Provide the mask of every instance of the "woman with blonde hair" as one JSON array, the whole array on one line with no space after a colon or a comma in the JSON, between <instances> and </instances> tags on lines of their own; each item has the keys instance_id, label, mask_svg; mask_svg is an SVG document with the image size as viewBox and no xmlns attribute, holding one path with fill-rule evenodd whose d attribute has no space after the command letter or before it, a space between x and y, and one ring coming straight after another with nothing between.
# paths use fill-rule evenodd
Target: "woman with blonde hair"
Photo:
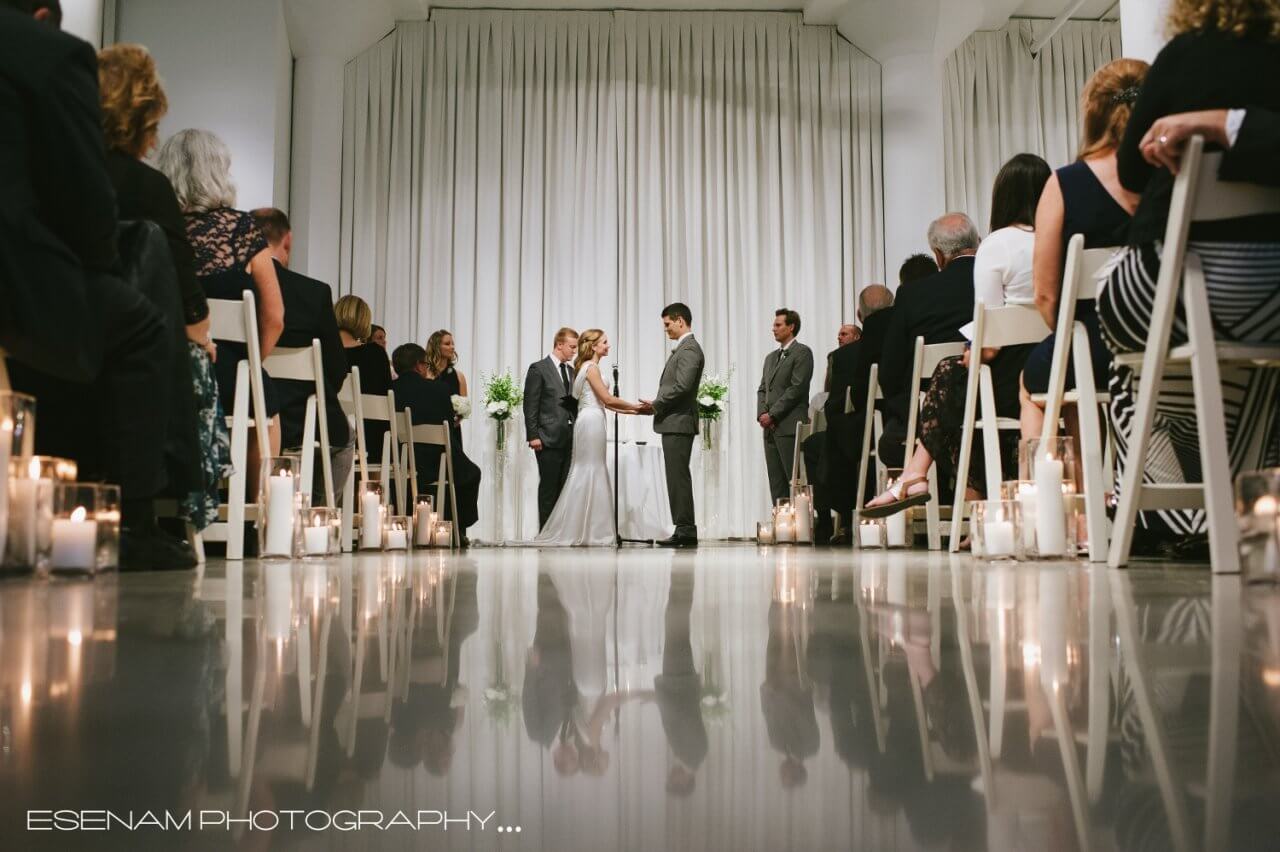
<instances>
[{"instance_id":1,"label":"woman with blonde hair","mask_svg":"<svg viewBox=\"0 0 1280 852\"><path fill-rule=\"evenodd\" d=\"M1163 118L1179 113L1226 108L1226 143L1220 176L1233 181L1264 182L1274 179L1274 158L1243 145L1236 149L1235 137L1250 112L1280 109L1280 0L1171 0L1168 21L1170 40L1154 61L1118 150L1118 176L1127 191L1141 194L1126 247L1097 301L1102 331L1110 350L1117 353L1145 351L1174 176L1156 150L1169 141ZM1221 341L1280 342L1280 215L1273 214L1194 224L1187 249L1201 260L1216 337ZM1280 375L1275 369L1221 367L1231 472L1280 465ZM1152 442L1143 466L1146 483L1202 481L1195 409L1188 384L1167 382L1160 392ZM1203 554L1207 544L1204 510L1172 510L1142 513L1134 552ZM1116 367L1109 383L1112 422L1117 425L1117 472L1127 463L1127 430L1136 400L1133 370ZM1174 324L1172 345L1186 342L1185 328L1181 319Z\"/></svg>"},{"instance_id":2,"label":"woman with blonde hair","mask_svg":"<svg viewBox=\"0 0 1280 852\"><path fill-rule=\"evenodd\" d=\"M606 460L606 410L626 414L639 414L644 406L614 397L608 390L601 373L600 362L610 353L610 342L602 329L588 329L579 336L578 351L574 364L576 374L571 392L578 401L569 473L556 505L542 530L532 543L543 546L610 546L616 543L612 486Z\"/></svg>"},{"instance_id":3,"label":"woman with blonde hair","mask_svg":"<svg viewBox=\"0 0 1280 852\"><path fill-rule=\"evenodd\" d=\"M441 380L450 387L451 394L461 396L469 396L466 376L456 368L457 356L453 335L447 330L441 329L431 334L425 347L427 354L427 364L430 378Z\"/></svg>"}]
</instances>

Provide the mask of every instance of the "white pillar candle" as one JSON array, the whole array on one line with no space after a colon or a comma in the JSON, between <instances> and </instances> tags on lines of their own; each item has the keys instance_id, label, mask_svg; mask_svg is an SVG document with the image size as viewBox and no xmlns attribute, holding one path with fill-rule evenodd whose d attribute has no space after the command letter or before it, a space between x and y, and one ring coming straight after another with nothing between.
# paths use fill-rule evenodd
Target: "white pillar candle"
<instances>
[{"instance_id":1,"label":"white pillar candle","mask_svg":"<svg viewBox=\"0 0 1280 852\"><path fill-rule=\"evenodd\" d=\"M1017 499L1021 511L1023 545L1029 551L1035 548L1036 532L1036 485L1024 482L1018 484Z\"/></svg>"},{"instance_id":2,"label":"white pillar candle","mask_svg":"<svg viewBox=\"0 0 1280 852\"><path fill-rule=\"evenodd\" d=\"M50 558L50 567L54 569L92 570L96 565L97 522L86 519L87 513L84 507L77 507L68 519L55 519L52 524L52 548Z\"/></svg>"},{"instance_id":3,"label":"white pillar candle","mask_svg":"<svg viewBox=\"0 0 1280 852\"><path fill-rule=\"evenodd\" d=\"M774 540L774 527L772 523L757 523L757 542L760 544L772 544Z\"/></svg>"},{"instance_id":4,"label":"white pillar candle","mask_svg":"<svg viewBox=\"0 0 1280 852\"><path fill-rule=\"evenodd\" d=\"M1036 503L1035 526L1037 537L1037 553L1042 556L1063 555L1066 550L1065 508L1062 488L1063 480L1063 462L1045 455L1037 460L1035 471Z\"/></svg>"},{"instance_id":5,"label":"white pillar candle","mask_svg":"<svg viewBox=\"0 0 1280 852\"><path fill-rule=\"evenodd\" d=\"M361 522L360 543L361 549L381 549L382 510L380 496L377 492L367 491L361 496Z\"/></svg>"},{"instance_id":6,"label":"white pillar candle","mask_svg":"<svg viewBox=\"0 0 1280 852\"><path fill-rule=\"evenodd\" d=\"M269 477L268 488L267 527L264 555L292 555L294 516L294 478L287 470Z\"/></svg>"},{"instance_id":7,"label":"white pillar candle","mask_svg":"<svg viewBox=\"0 0 1280 852\"><path fill-rule=\"evenodd\" d=\"M3 561L8 530L9 516L9 465L12 446L14 426L12 419L5 417L0 423L0 561Z\"/></svg>"},{"instance_id":8,"label":"white pillar candle","mask_svg":"<svg viewBox=\"0 0 1280 852\"><path fill-rule=\"evenodd\" d=\"M775 513L775 538L778 543L793 543L796 539L796 523L794 511L788 508L786 509L778 509Z\"/></svg>"},{"instance_id":9,"label":"white pillar candle","mask_svg":"<svg viewBox=\"0 0 1280 852\"><path fill-rule=\"evenodd\" d=\"M15 476L9 482L9 551L15 555L16 562L33 567L42 536L41 529L44 516L51 520L52 481L40 477L41 468L39 460L32 459L28 468L27 476Z\"/></svg>"},{"instance_id":10,"label":"white pillar candle","mask_svg":"<svg viewBox=\"0 0 1280 852\"><path fill-rule=\"evenodd\" d=\"M415 542L421 546L429 546L432 542L432 536L437 517L435 512L424 509L420 509L417 514Z\"/></svg>"},{"instance_id":11,"label":"white pillar candle","mask_svg":"<svg viewBox=\"0 0 1280 852\"><path fill-rule=\"evenodd\" d=\"M859 525L860 545L865 548L877 548L882 545L879 525L875 523L864 523Z\"/></svg>"},{"instance_id":12,"label":"white pillar candle","mask_svg":"<svg viewBox=\"0 0 1280 852\"><path fill-rule=\"evenodd\" d=\"M890 516L886 520L886 528L889 547L907 547L907 510Z\"/></svg>"},{"instance_id":13,"label":"white pillar candle","mask_svg":"<svg viewBox=\"0 0 1280 852\"><path fill-rule=\"evenodd\" d=\"M275 565L265 568L265 598L263 620L263 626L266 637L273 640L284 640L289 637L292 605L291 597L292 591L291 573L289 565Z\"/></svg>"},{"instance_id":14,"label":"white pillar candle","mask_svg":"<svg viewBox=\"0 0 1280 852\"><path fill-rule=\"evenodd\" d=\"M451 531L451 527L438 523L435 528L433 533L434 537L434 544L438 547L450 547L452 543Z\"/></svg>"},{"instance_id":15,"label":"white pillar candle","mask_svg":"<svg viewBox=\"0 0 1280 852\"><path fill-rule=\"evenodd\" d=\"M795 540L800 543L812 543L812 510L810 498L807 493L801 492L794 498L793 509L795 520Z\"/></svg>"},{"instance_id":16,"label":"white pillar candle","mask_svg":"<svg viewBox=\"0 0 1280 852\"><path fill-rule=\"evenodd\" d=\"M987 556L992 557L1013 555L1015 549L1014 528L1012 521L992 520L984 523L985 551Z\"/></svg>"},{"instance_id":17,"label":"white pillar candle","mask_svg":"<svg viewBox=\"0 0 1280 852\"><path fill-rule=\"evenodd\" d=\"M315 524L304 528L304 542L305 552L309 555L322 555L328 553L329 539L329 525L318 520Z\"/></svg>"},{"instance_id":18,"label":"white pillar candle","mask_svg":"<svg viewBox=\"0 0 1280 852\"><path fill-rule=\"evenodd\" d=\"M407 530L400 528L388 528L386 532L386 545L388 550L405 550L407 547Z\"/></svg>"}]
</instances>

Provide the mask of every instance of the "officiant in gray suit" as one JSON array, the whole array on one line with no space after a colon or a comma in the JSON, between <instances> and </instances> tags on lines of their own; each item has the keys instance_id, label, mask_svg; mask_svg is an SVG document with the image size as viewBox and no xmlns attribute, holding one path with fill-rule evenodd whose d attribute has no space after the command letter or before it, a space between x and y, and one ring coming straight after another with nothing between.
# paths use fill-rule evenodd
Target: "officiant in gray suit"
<instances>
[{"instance_id":1,"label":"officiant in gray suit","mask_svg":"<svg viewBox=\"0 0 1280 852\"><path fill-rule=\"evenodd\" d=\"M697 532L690 462L694 440L699 428L697 396L704 367L704 355L691 330L692 316L690 309L682 303L673 303L662 310L662 321L668 338L676 342L662 373L657 396L651 401L641 399L644 409L640 412L654 415L654 429L662 438L667 488L672 516L675 527L672 537L657 543L667 547L697 547Z\"/></svg>"},{"instance_id":2,"label":"officiant in gray suit","mask_svg":"<svg viewBox=\"0 0 1280 852\"><path fill-rule=\"evenodd\" d=\"M535 452L539 471L538 506L540 530L545 525L555 506L568 476L572 454L574 422L571 410L561 403L564 397L572 393L574 376L573 363L578 344L578 333L565 326L556 333L551 354L529 365L524 385L523 408L528 446Z\"/></svg>"},{"instance_id":3,"label":"officiant in gray suit","mask_svg":"<svg viewBox=\"0 0 1280 852\"><path fill-rule=\"evenodd\" d=\"M784 308L776 311L772 331L779 346L766 356L758 392L758 422L762 429L768 475L772 500L789 497L792 476L797 425L807 421L809 390L814 368L813 351L797 340L802 320L797 312Z\"/></svg>"}]
</instances>

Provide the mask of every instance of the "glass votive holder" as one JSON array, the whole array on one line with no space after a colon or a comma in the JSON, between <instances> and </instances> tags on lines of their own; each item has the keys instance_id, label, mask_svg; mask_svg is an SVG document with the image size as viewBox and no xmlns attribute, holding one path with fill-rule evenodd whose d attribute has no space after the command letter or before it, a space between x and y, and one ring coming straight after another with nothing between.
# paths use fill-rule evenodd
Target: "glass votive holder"
<instances>
[{"instance_id":1,"label":"glass votive holder","mask_svg":"<svg viewBox=\"0 0 1280 852\"><path fill-rule=\"evenodd\" d=\"M263 558L291 558L297 550L298 510L302 504L301 482L296 459L282 456L266 458L262 462L262 472L260 483L258 528L260 548L259 555Z\"/></svg>"},{"instance_id":2,"label":"glass votive holder","mask_svg":"<svg viewBox=\"0 0 1280 852\"><path fill-rule=\"evenodd\" d=\"M412 523L410 516L394 515L387 518L383 527L383 549L393 551L404 551L409 549L411 538Z\"/></svg>"},{"instance_id":3,"label":"glass votive holder","mask_svg":"<svg viewBox=\"0 0 1280 852\"><path fill-rule=\"evenodd\" d=\"M298 510L298 519L301 532L299 539L300 547L297 555L304 557L325 557L337 554L340 550L340 513L330 507L306 507Z\"/></svg>"},{"instance_id":4,"label":"glass votive holder","mask_svg":"<svg viewBox=\"0 0 1280 852\"><path fill-rule=\"evenodd\" d=\"M48 550L43 554L52 572L62 572L92 574L96 571L98 560L98 524L97 519L99 488L96 484L57 482L53 488L53 507Z\"/></svg>"},{"instance_id":5,"label":"glass votive holder","mask_svg":"<svg viewBox=\"0 0 1280 852\"><path fill-rule=\"evenodd\" d=\"M47 456L10 457L6 484L7 514L7 531L2 563L4 573L17 574L26 573L47 567L41 556L46 555L49 547L53 512L53 487L56 482L75 481L75 463L69 460Z\"/></svg>"},{"instance_id":6,"label":"glass votive holder","mask_svg":"<svg viewBox=\"0 0 1280 852\"><path fill-rule=\"evenodd\" d=\"M33 443L33 430L35 403L34 397L5 390L0 392L0 562L4 558L9 522L9 472L11 459L24 459L31 454L30 447Z\"/></svg>"},{"instance_id":7,"label":"glass votive holder","mask_svg":"<svg viewBox=\"0 0 1280 852\"><path fill-rule=\"evenodd\" d=\"M370 479L361 482L358 498L359 516L359 547L363 550L372 550L381 549L383 521L387 513L384 497L385 491L384 482Z\"/></svg>"},{"instance_id":8,"label":"glass votive holder","mask_svg":"<svg viewBox=\"0 0 1280 852\"><path fill-rule=\"evenodd\" d=\"M419 495L415 503L412 516L413 522L412 527L414 531L414 545L421 547L430 547L432 543L433 528L438 519L434 507L434 497L430 495Z\"/></svg>"},{"instance_id":9,"label":"glass votive holder","mask_svg":"<svg viewBox=\"0 0 1280 852\"><path fill-rule=\"evenodd\" d=\"M95 519L97 523L97 571L116 570L119 565L119 556L121 517L121 491L119 485L107 484L99 484L97 510Z\"/></svg>"},{"instance_id":10,"label":"glass votive holder","mask_svg":"<svg viewBox=\"0 0 1280 852\"><path fill-rule=\"evenodd\" d=\"M792 483L791 488L791 507L793 511L795 520L795 542L802 544L813 544L814 509L813 490L812 485Z\"/></svg>"},{"instance_id":11,"label":"glass votive holder","mask_svg":"<svg viewBox=\"0 0 1280 852\"><path fill-rule=\"evenodd\" d=\"M1280 467L1266 470L1241 473L1236 480L1236 511L1240 534L1241 571L1244 582L1280 584Z\"/></svg>"},{"instance_id":12,"label":"glass votive holder","mask_svg":"<svg viewBox=\"0 0 1280 852\"><path fill-rule=\"evenodd\" d=\"M1054 467L1042 468L1041 465L1047 460L1059 462L1062 467L1061 474L1056 478L1061 482L1073 482L1075 457L1074 438L1057 436L1044 443L1039 437L1020 440L1019 448L1019 480L1036 480L1038 485L1043 474L1051 476L1059 471Z\"/></svg>"},{"instance_id":13,"label":"glass votive holder","mask_svg":"<svg viewBox=\"0 0 1280 852\"><path fill-rule=\"evenodd\" d=\"M992 561L1019 558L1022 544L1020 503L1016 500L973 501L970 526L972 554L976 557Z\"/></svg>"},{"instance_id":14,"label":"glass votive holder","mask_svg":"<svg viewBox=\"0 0 1280 852\"><path fill-rule=\"evenodd\" d=\"M858 525L858 544L863 549L872 549L885 548L886 542L885 524L883 519L862 520Z\"/></svg>"},{"instance_id":15,"label":"glass votive holder","mask_svg":"<svg viewBox=\"0 0 1280 852\"><path fill-rule=\"evenodd\" d=\"M453 545L453 526L451 521L445 520L437 520L434 527L432 542L432 547L441 548L452 549Z\"/></svg>"},{"instance_id":16,"label":"glass votive holder","mask_svg":"<svg viewBox=\"0 0 1280 852\"><path fill-rule=\"evenodd\" d=\"M794 509L789 503L775 508L774 517L774 538L776 544L794 544L797 540L797 527L796 514Z\"/></svg>"},{"instance_id":17,"label":"glass votive holder","mask_svg":"<svg viewBox=\"0 0 1280 852\"><path fill-rule=\"evenodd\" d=\"M1009 488L1016 488L1017 501L1020 505L1024 558L1066 559L1076 557L1075 541L1077 524L1076 502L1067 498L1074 495L1074 452L1072 438L1056 437L1045 446L1038 438L1023 440L1020 450L1020 475L1015 486L1005 486L1006 497L1012 493Z\"/></svg>"},{"instance_id":18,"label":"glass votive holder","mask_svg":"<svg viewBox=\"0 0 1280 852\"><path fill-rule=\"evenodd\" d=\"M774 538L774 526L773 522L758 522L756 526L756 540L759 545L771 545L775 543Z\"/></svg>"}]
</instances>

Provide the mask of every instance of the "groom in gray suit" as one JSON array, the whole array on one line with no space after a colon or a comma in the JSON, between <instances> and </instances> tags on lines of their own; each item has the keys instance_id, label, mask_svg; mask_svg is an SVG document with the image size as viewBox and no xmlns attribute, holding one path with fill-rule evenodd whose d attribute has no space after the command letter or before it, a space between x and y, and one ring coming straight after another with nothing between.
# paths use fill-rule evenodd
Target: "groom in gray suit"
<instances>
[{"instance_id":1,"label":"groom in gray suit","mask_svg":"<svg viewBox=\"0 0 1280 852\"><path fill-rule=\"evenodd\" d=\"M675 527L673 536L657 543L663 547L697 547L697 532L690 462L694 440L699 428L697 397L704 365L704 355L691 330L692 316L690 309L682 303L674 303L663 309L662 320L667 337L676 342L661 375L658 394L653 401L641 400L644 407L641 412L654 415L654 430L661 435L670 508Z\"/></svg>"},{"instance_id":2,"label":"groom in gray suit","mask_svg":"<svg viewBox=\"0 0 1280 852\"><path fill-rule=\"evenodd\" d=\"M809 390L814 368L814 359L810 348L796 340L801 324L799 313L785 308L776 311L772 330L779 347L765 357L762 379L758 389L758 422L762 429L771 496L774 501L789 496L793 469L796 427L807 419Z\"/></svg>"},{"instance_id":3,"label":"groom in gray suit","mask_svg":"<svg viewBox=\"0 0 1280 852\"><path fill-rule=\"evenodd\" d=\"M572 392L574 375L572 366L578 343L578 334L572 328L564 327L557 332L550 354L529 366L524 386L523 403L527 443L536 455L539 473L538 501L539 529L545 526L556 504L568 475L572 453L574 422L572 413L562 403L562 399Z\"/></svg>"}]
</instances>

